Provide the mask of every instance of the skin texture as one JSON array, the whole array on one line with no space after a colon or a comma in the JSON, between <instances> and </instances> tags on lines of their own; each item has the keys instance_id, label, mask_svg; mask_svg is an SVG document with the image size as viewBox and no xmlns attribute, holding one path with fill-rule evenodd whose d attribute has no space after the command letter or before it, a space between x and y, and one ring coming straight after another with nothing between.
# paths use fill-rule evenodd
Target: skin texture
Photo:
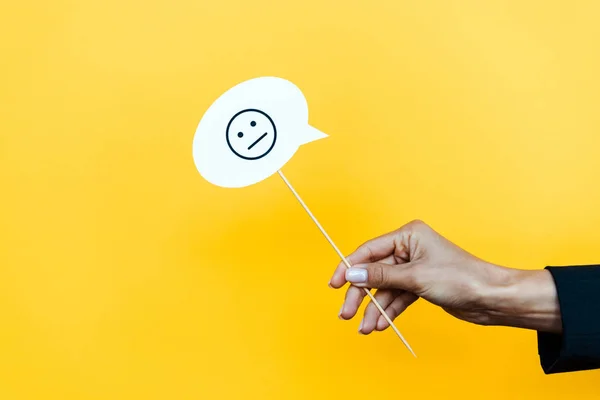
<instances>
[{"instance_id":1,"label":"skin texture","mask_svg":"<svg viewBox=\"0 0 600 400\"><path fill-rule=\"evenodd\" d=\"M343 263L339 263L328 285L337 290L349 282L344 303L339 315L340 319L347 320L354 317L365 296L363 287L378 289L375 296L392 320L396 318L420 297L460 319L476 324L510 326L559 333L563 330L555 285L549 272L545 270L534 271L513 269L489 263L470 254L442 236L421 221L413 221L397 230L368 241L346 258L354 268L347 269ZM364 334L384 330L390 326L370 302L365 310L364 317L359 327L359 333Z\"/></svg>"}]
</instances>

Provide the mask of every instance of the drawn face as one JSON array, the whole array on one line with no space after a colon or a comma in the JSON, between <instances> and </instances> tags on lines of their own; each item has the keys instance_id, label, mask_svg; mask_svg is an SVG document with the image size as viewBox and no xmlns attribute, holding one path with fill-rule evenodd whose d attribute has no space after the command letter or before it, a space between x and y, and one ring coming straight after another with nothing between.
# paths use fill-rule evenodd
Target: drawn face
<instances>
[{"instance_id":1,"label":"drawn face","mask_svg":"<svg viewBox=\"0 0 600 400\"><path fill-rule=\"evenodd\" d=\"M275 144L277 135L276 128L271 118L265 112L255 109L247 109L239 112L232 117L227 126L226 137L229 148L239 157L248 160L254 160L262 158L272 150Z\"/></svg>"}]
</instances>

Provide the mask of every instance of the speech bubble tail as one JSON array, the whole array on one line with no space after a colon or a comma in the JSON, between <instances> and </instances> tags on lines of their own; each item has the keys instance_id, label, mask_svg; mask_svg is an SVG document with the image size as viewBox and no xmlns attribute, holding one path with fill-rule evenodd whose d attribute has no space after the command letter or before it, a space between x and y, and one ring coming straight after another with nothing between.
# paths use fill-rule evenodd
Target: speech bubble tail
<instances>
[{"instance_id":1,"label":"speech bubble tail","mask_svg":"<svg viewBox=\"0 0 600 400\"><path fill-rule=\"evenodd\" d=\"M313 126L308 125L303 129L302 136L302 141L303 143L307 143L328 137L328 135L313 127Z\"/></svg>"}]
</instances>

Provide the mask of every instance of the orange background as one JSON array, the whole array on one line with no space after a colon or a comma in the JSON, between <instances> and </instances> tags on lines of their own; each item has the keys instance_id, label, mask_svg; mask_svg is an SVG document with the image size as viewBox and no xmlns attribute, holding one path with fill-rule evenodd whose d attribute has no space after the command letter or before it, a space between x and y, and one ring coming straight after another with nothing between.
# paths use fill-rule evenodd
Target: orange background
<instances>
[{"instance_id":1,"label":"orange background","mask_svg":"<svg viewBox=\"0 0 600 400\"><path fill-rule=\"evenodd\" d=\"M191 141L201 115L219 94L240 81L262 75L277 75L295 81L308 98L311 123L331 136L302 148L283 170L341 248L348 253L365 240L419 217L460 245L489 261L520 268L600 262L600 177L600 3L593 1L324 1L158 0L142 1L4 1L0 14L0 73L0 399L362 399L367 398L554 399L598 397L598 372L544 376L538 363L535 332L467 325L420 301L398 319L398 325L420 357L414 360L391 331L366 337L357 335L358 320L344 323L336 318L344 294L326 288L337 257L277 176L245 189L221 189L204 182L192 164Z\"/></svg>"}]
</instances>

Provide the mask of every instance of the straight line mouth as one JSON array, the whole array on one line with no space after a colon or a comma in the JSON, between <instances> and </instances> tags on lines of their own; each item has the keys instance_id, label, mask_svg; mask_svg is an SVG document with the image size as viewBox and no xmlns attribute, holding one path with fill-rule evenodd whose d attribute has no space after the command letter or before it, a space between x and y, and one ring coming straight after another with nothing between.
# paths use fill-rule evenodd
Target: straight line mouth
<instances>
[{"instance_id":1,"label":"straight line mouth","mask_svg":"<svg viewBox=\"0 0 600 400\"><path fill-rule=\"evenodd\" d=\"M250 150L257 144L265 137L269 134L266 132L262 135L246 149L249 150Z\"/></svg>"}]
</instances>

